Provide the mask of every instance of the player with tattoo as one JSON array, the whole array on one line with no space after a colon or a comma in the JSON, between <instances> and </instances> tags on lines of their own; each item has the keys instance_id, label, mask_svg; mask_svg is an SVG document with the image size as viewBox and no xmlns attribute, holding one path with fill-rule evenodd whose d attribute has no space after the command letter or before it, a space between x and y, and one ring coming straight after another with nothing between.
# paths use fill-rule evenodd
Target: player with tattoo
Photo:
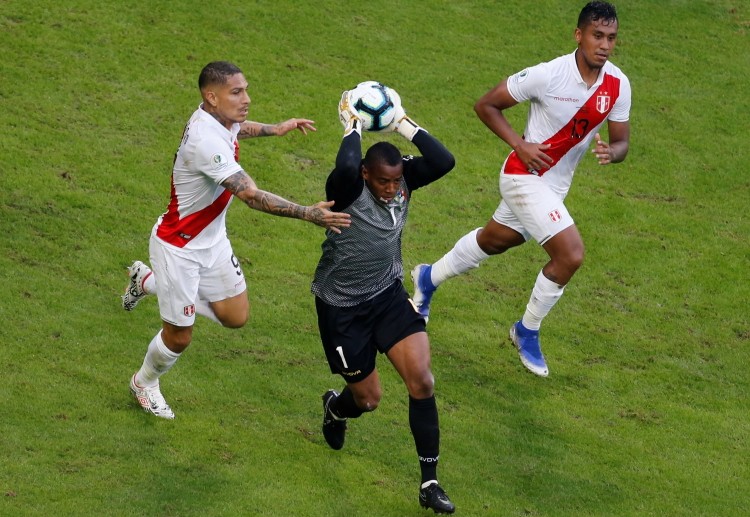
<instances>
[{"instance_id":1,"label":"player with tattoo","mask_svg":"<svg viewBox=\"0 0 750 517\"><path fill-rule=\"evenodd\" d=\"M130 379L130 389L144 410L159 417L172 419L175 415L160 392L159 380L174 364L191 342L195 315L200 314L226 327L241 328L249 319L249 305L244 274L227 237L225 216L232 199L237 197L249 207L269 214L306 220L336 233L349 225L350 215L327 210L334 204L333 200L304 207L259 188L239 164L239 139L264 136L282 136L296 129L304 134L315 129L313 120L294 118L272 125L247 120L250 102L248 83L239 67L227 62L211 62L202 69L198 82L203 101L187 123L173 165L170 202L165 213L159 217L152 231L149 248L151 268L139 260L129 267L130 282L122 299L122 307L130 312L146 294L157 294L163 327L150 342L142 366Z\"/></svg>"}]
</instances>

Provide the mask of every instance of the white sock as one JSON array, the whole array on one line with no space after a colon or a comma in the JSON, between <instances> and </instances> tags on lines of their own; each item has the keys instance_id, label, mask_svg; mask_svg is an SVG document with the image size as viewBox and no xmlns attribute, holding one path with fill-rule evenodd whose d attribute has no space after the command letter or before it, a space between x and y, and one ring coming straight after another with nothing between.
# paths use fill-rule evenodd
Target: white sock
<instances>
[{"instance_id":1,"label":"white sock","mask_svg":"<svg viewBox=\"0 0 750 517\"><path fill-rule=\"evenodd\" d=\"M217 323L221 324L221 322L215 313L207 300L199 298L196 302L195 306L196 310L196 313L209 319Z\"/></svg>"},{"instance_id":2,"label":"white sock","mask_svg":"<svg viewBox=\"0 0 750 517\"><path fill-rule=\"evenodd\" d=\"M146 294L156 294L156 285L155 276L153 273L149 273L142 283L142 288Z\"/></svg>"},{"instance_id":3,"label":"white sock","mask_svg":"<svg viewBox=\"0 0 750 517\"><path fill-rule=\"evenodd\" d=\"M542 321L547 315L562 295L565 287L561 286L545 277L541 270L537 277L532 293L522 320L522 324L529 330L539 330Z\"/></svg>"},{"instance_id":4,"label":"white sock","mask_svg":"<svg viewBox=\"0 0 750 517\"><path fill-rule=\"evenodd\" d=\"M140 369L135 376L135 381L138 386L145 387L152 387L158 384L160 376L167 372L175 363L180 355L168 349L161 338L162 331L160 330L150 343L142 365Z\"/></svg>"},{"instance_id":5,"label":"white sock","mask_svg":"<svg viewBox=\"0 0 750 517\"><path fill-rule=\"evenodd\" d=\"M477 228L464 236L456 243L453 249L432 265L431 274L431 278L433 283L436 287L449 278L456 276L479 266L482 261L489 257L479 246L477 242L477 235L481 228Z\"/></svg>"},{"instance_id":6,"label":"white sock","mask_svg":"<svg viewBox=\"0 0 750 517\"><path fill-rule=\"evenodd\" d=\"M438 484L438 481L436 480L430 480L423 483L421 484L421 488L425 488L433 484Z\"/></svg>"}]
</instances>

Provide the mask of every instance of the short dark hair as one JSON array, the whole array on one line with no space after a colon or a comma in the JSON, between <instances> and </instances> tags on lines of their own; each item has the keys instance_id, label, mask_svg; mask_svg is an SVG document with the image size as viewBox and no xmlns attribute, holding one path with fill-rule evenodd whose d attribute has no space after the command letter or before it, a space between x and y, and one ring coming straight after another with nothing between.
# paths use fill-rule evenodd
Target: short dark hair
<instances>
[{"instance_id":1,"label":"short dark hair","mask_svg":"<svg viewBox=\"0 0 750 517\"><path fill-rule=\"evenodd\" d=\"M388 142L381 141L372 145L367 151L364 158L363 163L368 169L379 163L384 163L390 166L394 166L402 162L402 154L397 147Z\"/></svg>"},{"instance_id":2,"label":"short dark hair","mask_svg":"<svg viewBox=\"0 0 750 517\"><path fill-rule=\"evenodd\" d=\"M615 6L607 2L601 1L592 1L584 6L579 15L577 27L582 30L587 25L594 22L599 21L606 25L618 22L617 14Z\"/></svg>"},{"instance_id":3,"label":"short dark hair","mask_svg":"<svg viewBox=\"0 0 750 517\"><path fill-rule=\"evenodd\" d=\"M242 72L239 67L229 62L223 61L216 61L208 64L203 68L199 76L198 85L200 90L209 85L221 85L226 84L228 78L234 75L243 73Z\"/></svg>"}]
</instances>

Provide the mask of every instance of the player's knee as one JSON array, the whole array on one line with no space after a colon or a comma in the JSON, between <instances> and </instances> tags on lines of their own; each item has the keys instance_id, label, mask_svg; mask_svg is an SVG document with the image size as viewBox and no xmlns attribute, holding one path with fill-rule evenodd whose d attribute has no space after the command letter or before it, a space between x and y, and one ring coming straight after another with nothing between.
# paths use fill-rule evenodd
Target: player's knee
<instances>
[{"instance_id":1,"label":"player's knee","mask_svg":"<svg viewBox=\"0 0 750 517\"><path fill-rule=\"evenodd\" d=\"M380 389L376 389L367 392L367 393L355 398L356 405L364 412L370 412L375 410L378 406L380 402L382 396L382 392Z\"/></svg>"},{"instance_id":2,"label":"player's knee","mask_svg":"<svg viewBox=\"0 0 750 517\"><path fill-rule=\"evenodd\" d=\"M431 372L428 370L421 375L411 380L406 384L411 397L417 399L422 399L431 397L434 393L434 377Z\"/></svg>"},{"instance_id":3,"label":"player's knee","mask_svg":"<svg viewBox=\"0 0 750 517\"><path fill-rule=\"evenodd\" d=\"M503 228L503 232L499 230L491 231L484 228L478 231L476 236L477 244L483 252L489 255L497 255L503 253L512 247L522 244L524 240L522 236L509 228Z\"/></svg>"},{"instance_id":4,"label":"player's knee","mask_svg":"<svg viewBox=\"0 0 750 517\"><path fill-rule=\"evenodd\" d=\"M221 323L224 327L231 328L241 328L246 325L249 320L250 312L250 308L249 303L247 306L241 309L233 311L221 318Z\"/></svg>"},{"instance_id":5,"label":"player's knee","mask_svg":"<svg viewBox=\"0 0 750 517\"><path fill-rule=\"evenodd\" d=\"M585 254L583 246L579 246L567 252L565 259L565 264L567 268L572 274L580 268L584 261Z\"/></svg>"},{"instance_id":6,"label":"player's knee","mask_svg":"<svg viewBox=\"0 0 750 517\"><path fill-rule=\"evenodd\" d=\"M192 332L183 330L184 331L172 332L162 332L162 339L166 347L171 351L177 353L182 353L190 344L192 340Z\"/></svg>"},{"instance_id":7,"label":"player's knee","mask_svg":"<svg viewBox=\"0 0 750 517\"><path fill-rule=\"evenodd\" d=\"M223 320L222 323L223 326L229 328L242 328L246 324L249 319L249 314L245 313L247 314L236 315L230 318Z\"/></svg>"}]
</instances>

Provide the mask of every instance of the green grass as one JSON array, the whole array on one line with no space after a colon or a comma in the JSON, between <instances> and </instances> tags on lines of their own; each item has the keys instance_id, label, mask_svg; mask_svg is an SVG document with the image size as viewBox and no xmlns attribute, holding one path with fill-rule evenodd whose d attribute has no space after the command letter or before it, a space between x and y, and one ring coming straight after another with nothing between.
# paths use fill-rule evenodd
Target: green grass
<instances>
[{"instance_id":1,"label":"green grass","mask_svg":"<svg viewBox=\"0 0 750 517\"><path fill-rule=\"evenodd\" d=\"M330 452L320 434L320 393L342 382L329 374L318 338L310 285L323 232L302 222L269 217L236 204L229 213L229 232L248 279L253 312L249 326L233 332L199 319L192 345L161 385L178 418L169 423L138 411L126 387L159 323L156 300L148 299L131 315L118 307L126 265L147 257L148 233L167 202L170 164L184 124L199 102L196 75L209 60L229 59L243 68L251 85L252 119L270 122L301 115L317 120L318 133L242 142L242 163L262 187L303 203L319 201L342 134L335 111L341 90L372 78L397 87L409 113L455 152L457 170L417 195L404 240L405 267L437 259L470 229L483 225L498 203L497 171L507 150L473 115L472 103L506 74L573 50L572 31L581 2L334 2L121 2L0 0L0 236L0 273L6 293L0 300L0 408L0 515L109 515L418 516L418 468L408 428L406 390L386 361L380 361L384 395L379 411L351 423L345 450ZM587 245L586 261L545 323L542 340L552 374L544 381L525 372L507 342L507 327L520 315L545 255L537 245L524 246L440 287L429 326L442 429L441 480L463 516L743 515L750 512L748 344L750 340L747 143L750 8L742 2L684 0L619 2L620 42L613 60L629 75L633 88L631 151L625 164L601 169L590 156L583 160L567 202ZM526 109L511 110L510 119L521 131ZM388 136L405 151L412 151L404 141Z\"/></svg>"}]
</instances>

